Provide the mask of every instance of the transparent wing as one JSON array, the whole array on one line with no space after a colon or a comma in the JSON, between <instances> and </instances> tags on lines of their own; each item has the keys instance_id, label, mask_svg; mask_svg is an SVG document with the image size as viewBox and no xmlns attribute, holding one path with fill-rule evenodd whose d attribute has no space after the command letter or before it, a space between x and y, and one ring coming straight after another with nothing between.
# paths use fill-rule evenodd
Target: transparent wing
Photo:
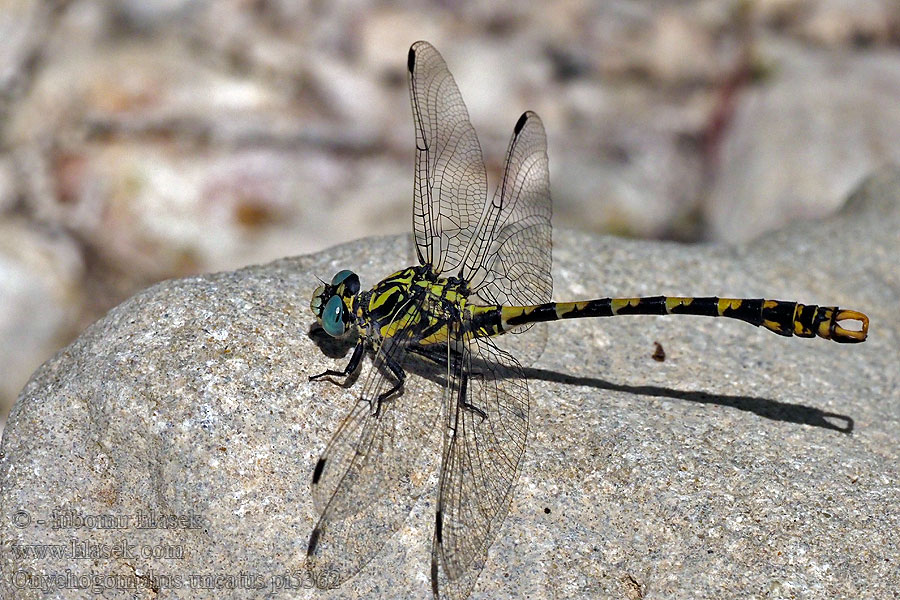
<instances>
[{"instance_id":1,"label":"transparent wing","mask_svg":"<svg viewBox=\"0 0 900 600\"><path fill-rule=\"evenodd\" d=\"M552 297L552 252L551 205L546 137L542 122L536 114L530 111L523 114L516 124L506 155L502 180L487 211L483 227L479 234L478 252L471 256L466 275L480 302L488 304L529 305L549 302ZM516 330L512 333L530 332L528 336L508 335L497 338L496 344L526 365L535 364L546 346L547 324L534 324Z\"/></svg>"},{"instance_id":2,"label":"transparent wing","mask_svg":"<svg viewBox=\"0 0 900 600\"><path fill-rule=\"evenodd\" d=\"M474 236L487 198L487 180L481 148L458 88L441 55L429 43L420 41L411 46L408 58L409 83L416 136L416 149L413 218L413 230L420 264L431 264L435 273L447 272L455 275Z\"/></svg>"},{"instance_id":3,"label":"transparent wing","mask_svg":"<svg viewBox=\"0 0 900 600\"><path fill-rule=\"evenodd\" d=\"M376 356L359 400L344 420L324 451L316 468L312 490L314 503L321 516L311 536L307 559L307 568L314 583L321 588L334 588L351 577L373 558L404 521L420 493L421 484L427 475L429 456L423 452L440 416L440 389L433 380L423 376L406 377L402 394L393 396L382 403L376 414L376 399L397 382L387 365L423 375L428 365L420 365L421 359L406 351L412 340L414 328L409 326L420 316L422 295L407 302L414 309L401 311L397 321L399 334L383 342Z\"/></svg>"},{"instance_id":4,"label":"transparent wing","mask_svg":"<svg viewBox=\"0 0 900 600\"><path fill-rule=\"evenodd\" d=\"M542 122L535 113L528 111L523 114L517 122L507 151L502 180L487 210L483 226L479 232L479 243L474 246L476 251L467 258L464 274L479 297L490 303L513 305L528 305L549 302L552 295L552 275L551 206L546 136Z\"/></svg>"},{"instance_id":5,"label":"transparent wing","mask_svg":"<svg viewBox=\"0 0 900 600\"><path fill-rule=\"evenodd\" d=\"M448 426L444 444L432 556L432 584L435 594L455 599L467 598L483 567L490 546L508 513L511 495L519 474L519 468L525 448L528 423L529 398L527 384L518 361L487 339L480 339L473 343L452 362L447 409Z\"/></svg>"}]
</instances>

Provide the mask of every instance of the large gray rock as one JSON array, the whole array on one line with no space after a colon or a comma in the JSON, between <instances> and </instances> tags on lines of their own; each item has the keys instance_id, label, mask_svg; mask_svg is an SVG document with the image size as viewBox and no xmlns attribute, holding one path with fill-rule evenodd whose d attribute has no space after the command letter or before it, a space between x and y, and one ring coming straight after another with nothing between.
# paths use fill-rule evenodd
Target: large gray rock
<instances>
[{"instance_id":1,"label":"large gray rock","mask_svg":"<svg viewBox=\"0 0 900 600\"><path fill-rule=\"evenodd\" d=\"M511 511L491 550L473 597L590 598L889 597L900 583L900 369L900 321L896 319L900 274L900 170L890 170L868 181L836 218L780 231L749 247L689 246L632 241L560 231L556 234L555 298L662 293L783 298L860 309L871 317L870 339L862 346L783 338L738 322L688 317L640 317L550 324L546 351L531 369L531 438ZM0 598L96 598L82 578L94 573L99 587L135 587L130 598L426 598L435 478L430 478L405 527L359 575L331 593L310 591L302 562L315 517L308 487L315 460L360 390L307 382L307 376L344 362L338 345L317 346L311 338L308 299L317 279L352 266L369 285L401 265L407 249L402 238L369 238L312 256L156 285L120 305L42 367L18 397L0 447ZM185 522L140 522L146 513L185 516ZM665 348L665 362L652 360L656 340Z\"/></svg>"}]
</instances>

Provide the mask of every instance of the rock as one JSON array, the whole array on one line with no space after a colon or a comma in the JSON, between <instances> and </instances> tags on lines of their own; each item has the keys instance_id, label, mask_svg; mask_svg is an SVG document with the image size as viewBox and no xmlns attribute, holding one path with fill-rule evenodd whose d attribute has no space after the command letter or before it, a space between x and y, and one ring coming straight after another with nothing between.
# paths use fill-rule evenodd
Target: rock
<instances>
[{"instance_id":1,"label":"rock","mask_svg":"<svg viewBox=\"0 0 900 600\"><path fill-rule=\"evenodd\" d=\"M807 13L798 24L799 33L815 43L829 45L858 46L863 47L873 45L890 46L895 40L897 28L900 24L900 12L895 1L890 0L820 0L809 4Z\"/></svg>"},{"instance_id":2,"label":"rock","mask_svg":"<svg viewBox=\"0 0 900 600\"><path fill-rule=\"evenodd\" d=\"M3 9L0 13L0 39L4 40L0 48L0 104L0 109L6 119L7 104L26 86L34 68L34 63L40 60L41 45L46 43L49 32L52 28L55 14L58 8L59 2L36 2L28 0L12 0L3 3Z\"/></svg>"},{"instance_id":3,"label":"rock","mask_svg":"<svg viewBox=\"0 0 900 600\"><path fill-rule=\"evenodd\" d=\"M896 99L900 93L900 63L893 54L879 51L860 56L821 50L806 50L793 45L770 41L764 48L775 59L772 80L750 90L740 102L723 146L720 170L707 203L706 216L714 239L744 242L764 232L779 228L790 220L817 218L836 210L842 200L865 175L882 164L900 161L900 110Z\"/></svg>"},{"instance_id":4,"label":"rock","mask_svg":"<svg viewBox=\"0 0 900 600\"><path fill-rule=\"evenodd\" d=\"M14 169L8 156L2 155L0 158L0 214L5 214L13 209L17 199L17 194Z\"/></svg>"},{"instance_id":5,"label":"rock","mask_svg":"<svg viewBox=\"0 0 900 600\"><path fill-rule=\"evenodd\" d=\"M900 326L895 316L900 210L900 169L871 178L839 216L817 223L791 227L749 247L691 246L632 241L561 231L556 232L556 299L660 293L784 298L850 307L868 312L872 325L868 342L857 346L779 337L738 322L686 317L626 317L598 322L552 322L543 358L529 369L532 429L515 501L491 551L473 597L748 597L764 593L778 597L888 597L900 582L900 523L896 433L900 424ZM368 238L311 256L159 284L122 303L41 368L19 395L0 445L0 596L27 599L61 594L68 598L97 597L78 587L91 572L110 588L130 586L133 598L293 598L310 584L302 564L315 517L308 486L316 459L361 389L308 383L308 376L344 363L347 346L314 344L307 301L317 279L352 266L368 286L403 263L405 238ZM407 524L363 571L327 597L426 597L435 477L428 480ZM664 363L654 359L656 341L664 347Z\"/></svg>"},{"instance_id":6,"label":"rock","mask_svg":"<svg viewBox=\"0 0 900 600\"><path fill-rule=\"evenodd\" d=\"M78 247L67 236L36 229L19 219L0 219L0 341L0 362L3 366L3 375L0 379L0 415L5 416L14 399L31 374L59 348L74 337L83 299L82 279L84 274L84 267ZM0 429L5 419L0 416Z\"/></svg>"},{"instance_id":7,"label":"rock","mask_svg":"<svg viewBox=\"0 0 900 600\"><path fill-rule=\"evenodd\" d=\"M149 1L143 0L118 0L112 7L119 22L119 26L135 32L149 33L160 30L163 25L178 19L184 19L190 15L190 0L153 0Z\"/></svg>"},{"instance_id":8,"label":"rock","mask_svg":"<svg viewBox=\"0 0 900 600\"><path fill-rule=\"evenodd\" d=\"M654 31L644 52L648 70L654 80L668 84L710 80L717 72L716 55L712 29L705 26L690 14L673 11L664 11L655 21Z\"/></svg>"}]
</instances>

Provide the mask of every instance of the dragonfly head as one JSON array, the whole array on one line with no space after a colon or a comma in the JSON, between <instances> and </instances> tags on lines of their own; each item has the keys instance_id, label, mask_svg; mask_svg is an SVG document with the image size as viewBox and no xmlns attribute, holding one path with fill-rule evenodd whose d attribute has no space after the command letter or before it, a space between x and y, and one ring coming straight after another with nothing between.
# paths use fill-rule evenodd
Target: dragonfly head
<instances>
[{"instance_id":1,"label":"dragonfly head","mask_svg":"<svg viewBox=\"0 0 900 600\"><path fill-rule=\"evenodd\" d=\"M319 323L328 334L334 337L341 337L347 331L355 326L356 319L353 310L354 301L360 289L359 277L354 273L348 270L342 270L333 277L330 284L321 285L314 291L310 304L310 308Z\"/></svg>"}]
</instances>

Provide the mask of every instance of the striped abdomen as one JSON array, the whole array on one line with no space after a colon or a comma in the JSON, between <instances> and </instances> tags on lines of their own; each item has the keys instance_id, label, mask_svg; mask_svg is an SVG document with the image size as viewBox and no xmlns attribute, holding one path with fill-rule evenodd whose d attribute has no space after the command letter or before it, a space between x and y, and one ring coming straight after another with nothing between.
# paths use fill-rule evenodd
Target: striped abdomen
<instances>
[{"instance_id":1,"label":"striped abdomen","mask_svg":"<svg viewBox=\"0 0 900 600\"><path fill-rule=\"evenodd\" d=\"M476 336L498 335L530 323L563 319L590 317L606 317L631 314L654 315L680 314L735 318L785 336L820 337L843 343L856 343L866 340L869 317L857 311L778 300L705 297L698 298L654 296L638 298L607 298L578 302L550 303L532 306L469 306L472 313L472 330ZM847 330L838 323L845 320L854 320L860 323L860 330Z\"/></svg>"}]
</instances>

